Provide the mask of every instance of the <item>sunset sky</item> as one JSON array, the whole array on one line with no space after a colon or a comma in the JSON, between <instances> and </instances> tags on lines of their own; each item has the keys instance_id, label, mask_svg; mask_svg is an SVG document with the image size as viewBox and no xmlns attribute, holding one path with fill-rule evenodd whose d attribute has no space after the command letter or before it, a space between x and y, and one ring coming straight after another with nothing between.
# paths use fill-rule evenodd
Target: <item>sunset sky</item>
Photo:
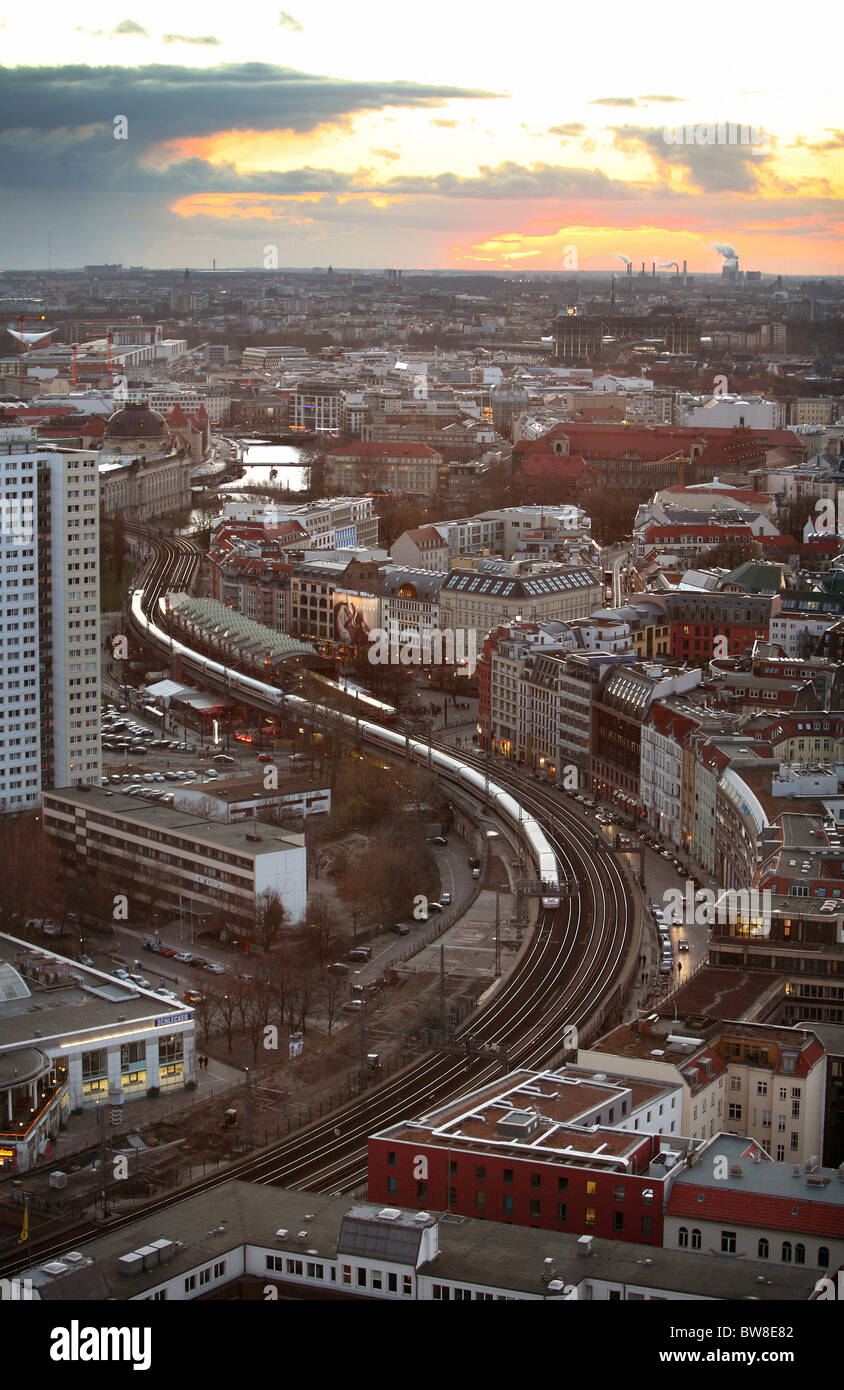
<instances>
[{"instance_id":1,"label":"sunset sky","mask_svg":"<svg viewBox=\"0 0 844 1390\"><path fill-rule=\"evenodd\" d=\"M108 260L148 266L261 267L271 245L281 266L561 270L577 265L584 270L622 269L620 259L688 262L689 271L718 272L717 243L735 246L743 268L788 274L844 274L842 211L844 124L839 75L840 25L825 0L807 0L794 10L741 2L734 7L634 7L614 0L598 5L471 3L308 0L288 12L251 0L219 8L198 3L139 3L124 12L95 0L78 10L16 5L0 15L0 181L0 269L45 267L50 230L54 268ZM729 121L752 126L766 138L759 147L665 143L664 129ZM117 116L127 117L128 139L114 139Z\"/></svg>"}]
</instances>

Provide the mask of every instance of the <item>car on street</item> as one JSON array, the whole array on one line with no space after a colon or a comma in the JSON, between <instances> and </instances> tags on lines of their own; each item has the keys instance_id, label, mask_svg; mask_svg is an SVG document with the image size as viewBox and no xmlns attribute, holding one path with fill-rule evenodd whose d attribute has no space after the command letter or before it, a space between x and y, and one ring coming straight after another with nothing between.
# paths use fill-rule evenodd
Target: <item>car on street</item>
<instances>
[{"instance_id":1,"label":"car on street","mask_svg":"<svg viewBox=\"0 0 844 1390\"><path fill-rule=\"evenodd\" d=\"M480 867L472 867L472 878L477 881L480 877Z\"/></svg>"},{"instance_id":2,"label":"car on street","mask_svg":"<svg viewBox=\"0 0 844 1390\"><path fill-rule=\"evenodd\" d=\"M114 974L117 978L125 981L129 981L130 977L128 972L125 969L119 968L114 970Z\"/></svg>"},{"instance_id":3,"label":"car on street","mask_svg":"<svg viewBox=\"0 0 844 1390\"><path fill-rule=\"evenodd\" d=\"M191 959L190 953L182 951L174 952L173 959L180 963L189 963Z\"/></svg>"},{"instance_id":4,"label":"car on street","mask_svg":"<svg viewBox=\"0 0 844 1390\"><path fill-rule=\"evenodd\" d=\"M441 835L438 835L431 838L429 842L434 845L440 846L441 847L447 845L447 838Z\"/></svg>"},{"instance_id":5,"label":"car on street","mask_svg":"<svg viewBox=\"0 0 844 1390\"><path fill-rule=\"evenodd\" d=\"M203 968L213 973L218 974L226 973L226 967L219 962L209 961L204 964Z\"/></svg>"},{"instance_id":6,"label":"car on street","mask_svg":"<svg viewBox=\"0 0 844 1390\"><path fill-rule=\"evenodd\" d=\"M84 954L79 956L80 963L88 967L93 967L94 963L93 959L87 954Z\"/></svg>"},{"instance_id":7,"label":"car on street","mask_svg":"<svg viewBox=\"0 0 844 1390\"><path fill-rule=\"evenodd\" d=\"M443 892L441 895L441 901L444 906L450 905L452 902L452 894L449 892Z\"/></svg>"},{"instance_id":8,"label":"car on street","mask_svg":"<svg viewBox=\"0 0 844 1390\"><path fill-rule=\"evenodd\" d=\"M257 756L257 761L260 763L272 763L274 760L273 755L266 753L259 753Z\"/></svg>"},{"instance_id":9,"label":"car on street","mask_svg":"<svg viewBox=\"0 0 844 1390\"><path fill-rule=\"evenodd\" d=\"M405 923L401 922L393 925L390 930L395 934L402 936L409 934L411 928Z\"/></svg>"},{"instance_id":10,"label":"car on street","mask_svg":"<svg viewBox=\"0 0 844 1390\"><path fill-rule=\"evenodd\" d=\"M689 944L687 940L680 938L677 943L679 951L688 952L690 949Z\"/></svg>"},{"instance_id":11,"label":"car on street","mask_svg":"<svg viewBox=\"0 0 844 1390\"><path fill-rule=\"evenodd\" d=\"M348 954L347 960L355 962L364 962L371 959L372 951L370 947L360 946L352 949Z\"/></svg>"}]
</instances>

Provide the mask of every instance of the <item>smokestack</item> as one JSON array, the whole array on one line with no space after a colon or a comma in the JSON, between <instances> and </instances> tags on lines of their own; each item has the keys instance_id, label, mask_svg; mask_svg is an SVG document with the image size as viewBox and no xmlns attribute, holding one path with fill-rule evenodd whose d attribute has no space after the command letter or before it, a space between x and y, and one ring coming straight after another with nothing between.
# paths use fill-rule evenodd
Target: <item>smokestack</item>
<instances>
[{"instance_id":1,"label":"smokestack","mask_svg":"<svg viewBox=\"0 0 844 1390\"><path fill-rule=\"evenodd\" d=\"M685 288L687 281L687 262L684 258L683 267L683 284Z\"/></svg>"},{"instance_id":2,"label":"smokestack","mask_svg":"<svg viewBox=\"0 0 844 1390\"><path fill-rule=\"evenodd\" d=\"M645 263L643 260L641 267L641 275L644 276L645 274Z\"/></svg>"},{"instance_id":3,"label":"smokestack","mask_svg":"<svg viewBox=\"0 0 844 1390\"><path fill-rule=\"evenodd\" d=\"M655 262L656 261L652 262L652 278L656 278L655 273L656 267Z\"/></svg>"}]
</instances>

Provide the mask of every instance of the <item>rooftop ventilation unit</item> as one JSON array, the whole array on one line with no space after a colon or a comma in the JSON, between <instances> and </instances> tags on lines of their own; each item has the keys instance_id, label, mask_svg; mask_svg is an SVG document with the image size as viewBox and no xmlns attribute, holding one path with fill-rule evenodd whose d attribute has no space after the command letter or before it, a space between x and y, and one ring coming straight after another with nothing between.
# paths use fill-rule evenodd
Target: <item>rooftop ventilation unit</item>
<instances>
[{"instance_id":1,"label":"rooftop ventilation unit","mask_svg":"<svg viewBox=\"0 0 844 1390\"><path fill-rule=\"evenodd\" d=\"M577 1254L581 1257L587 1257L592 1254L593 1246L593 1237L589 1235L583 1235L577 1238Z\"/></svg>"},{"instance_id":2,"label":"rooftop ventilation unit","mask_svg":"<svg viewBox=\"0 0 844 1390\"><path fill-rule=\"evenodd\" d=\"M57 1277L67 1272L68 1267L63 1261L54 1261L48 1263L41 1267L43 1272L52 1277Z\"/></svg>"},{"instance_id":3,"label":"rooftop ventilation unit","mask_svg":"<svg viewBox=\"0 0 844 1390\"><path fill-rule=\"evenodd\" d=\"M392 1207L386 1207L381 1209L377 1213L377 1219L385 1221L396 1221L400 1219L402 1214L400 1209Z\"/></svg>"},{"instance_id":4,"label":"rooftop ventilation unit","mask_svg":"<svg viewBox=\"0 0 844 1390\"><path fill-rule=\"evenodd\" d=\"M526 1111L513 1109L498 1121L497 1128L497 1134L502 1137L525 1140L533 1136L539 1130L540 1116L534 1111Z\"/></svg>"},{"instance_id":5,"label":"rooftop ventilation unit","mask_svg":"<svg viewBox=\"0 0 844 1390\"><path fill-rule=\"evenodd\" d=\"M138 1252L133 1251L119 1258L119 1267L122 1274L129 1276L140 1272L144 1267L144 1260L142 1255Z\"/></svg>"},{"instance_id":6,"label":"rooftop ventilation unit","mask_svg":"<svg viewBox=\"0 0 844 1390\"><path fill-rule=\"evenodd\" d=\"M162 1264L169 1262L175 1252L175 1246L173 1241L166 1238L160 1238L150 1243L153 1249L157 1249L159 1253L159 1259Z\"/></svg>"}]
</instances>

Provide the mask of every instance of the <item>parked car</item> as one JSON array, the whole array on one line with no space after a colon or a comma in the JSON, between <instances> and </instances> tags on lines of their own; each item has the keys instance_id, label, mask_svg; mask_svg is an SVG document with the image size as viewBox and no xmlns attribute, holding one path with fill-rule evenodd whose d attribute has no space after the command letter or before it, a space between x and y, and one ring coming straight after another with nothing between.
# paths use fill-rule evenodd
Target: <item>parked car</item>
<instances>
[{"instance_id":1,"label":"parked car","mask_svg":"<svg viewBox=\"0 0 844 1390\"><path fill-rule=\"evenodd\" d=\"M405 923L401 922L393 925L391 929L393 933L402 936L409 934L411 928Z\"/></svg>"},{"instance_id":2,"label":"parked car","mask_svg":"<svg viewBox=\"0 0 844 1390\"><path fill-rule=\"evenodd\" d=\"M477 881L480 877L480 867L472 867L472 878Z\"/></svg>"},{"instance_id":3,"label":"parked car","mask_svg":"<svg viewBox=\"0 0 844 1390\"><path fill-rule=\"evenodd\" d=\"M348 961L363 962L371 960L372 951L370 947L365 946L361 946L352 949L348 954Z\"/></svg>"},{"instance_id":4,"label":"parked car","mask_svg":"<svg viewBox=\"0 0 844 1390\"><path fill-rule=\"evenodd\" d=\"M224 764L234 764L235 760L232 756L224 753L219 753L214 756L214 761Z\"/></svg>"},{"instance_id":5,"label":"parked car","mask_svg":"<svg viewBox=\"0 0 844 1390\"><path fill-rule=\"evenodd\" d=\"M437 835L430 839L430 843L441 847L447 845L447 838L441 835Z\"/></svg>"},{"instance_id":6,"label":"parked car","mask_svg":"<svg viewBox=\"0 0 844 1390\"><path fill-rule=\"evenodd\" d=\"M266 753L259 753L257 756L257 761L260 763L272 763L274 760L273 755Z\"/></svg>"},{"instance_id":7,"label":"parked car","mask_svg":"<svg viewBox=\"0 0 844 1390\"><path fill-rule=\"evenodd\" d=\"M452 902L452 894L449 892L443 892L441 895L441 901L444 906L450 905Z\"/></svg>"},{"instance_id":8,"label":"parked car","mask_svg":"<svg viewBox=\"0 0 844 1390\"><path fill-rule=\"evenodd\" d=\"M354 999L344 1003L343 1007L345 1011L358 1012L364 1008L364 1001L360 999Z\"/></svg>"},{"instance_id":9,"label":"parked car","mask_svg":"<svg viewBox=\"0 0 844 1390\"><path fill-rule=\"evenodd\" d=\"M469 857L467 862L470 868L475 869L480 867L480 860L475 857Z\"/></svg>"},{"instance_id":10,"label":"parked car","mask_svg":"<svg viewBox=\"0 0 844 1390\"><path fill-rule=\"evenodd\" d=\"M443 905L441 902L435 901L433 902L429 902L427 909L429 915L433 913L436 914L443 911Z\"/></svg>"},{"instance_id":11,"label":"parked car","mask_svg":"<svg viewBox=\"0 0 844 1390\"><path fill-rule=\"evenodd\" d=\"M209 961L204 964L203 968L215 974L222 974L226 972L226 967L218 962L213 961Z\"/></svg>"},{"instance_id":12,"label":"parked car","mask_svg":"<svg viewBox=\"0 0 844 1390\"><path fill-rule=\"evenodd\" d=\"M130 979L129 973L125 969L117 968L113 972L117 978L128 982Z\"/></svg>"}]
</instances>

